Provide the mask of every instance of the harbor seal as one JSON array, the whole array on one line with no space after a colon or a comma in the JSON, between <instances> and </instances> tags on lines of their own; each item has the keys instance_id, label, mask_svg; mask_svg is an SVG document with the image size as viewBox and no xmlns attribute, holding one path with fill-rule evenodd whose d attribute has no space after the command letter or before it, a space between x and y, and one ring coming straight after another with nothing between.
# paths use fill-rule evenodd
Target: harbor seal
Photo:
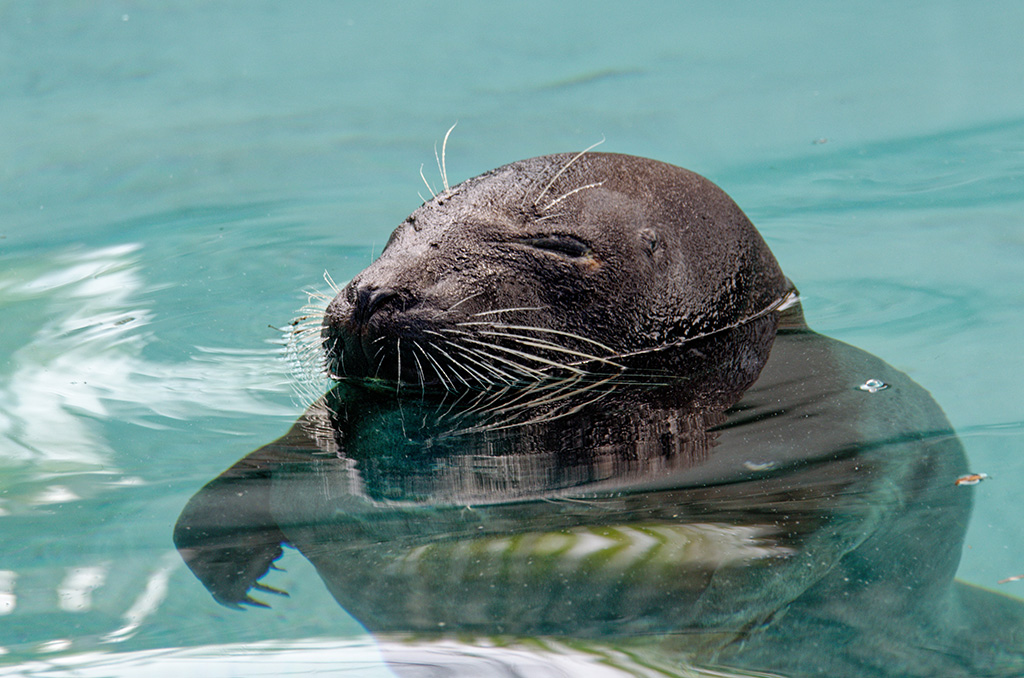
<instances>
[{"instance_id":1,"label":"harbor seal","mask_svg":"<svg viewBox=\"0 0 1024 678\"><path fill-rule=\"evenodd\" d=\"M455 668L465 675L515 675L520 659L473 658L487 644L547 649L560 638L585 658L624 675L702 675L957 676L1016 675L1024 672L1024 610L1019 602L954 581L970 508L970 490L953 482L968 470L962 447L941 410L924 389L876 357L808 329L794 288L750 222L721 190L695 174L654 161L590 153L539 158L508 165L434 197L398 228L379 259L337 293L318 328L327 371L340 382L306 412L285 436L251 453L198 492L180 514L173 538L185 562L216 600L228 606L263 605L250 591L276 592L262 580L288 543L314 564L332 597L374 634L399 676Z\"/></svg>"}]
</instances>

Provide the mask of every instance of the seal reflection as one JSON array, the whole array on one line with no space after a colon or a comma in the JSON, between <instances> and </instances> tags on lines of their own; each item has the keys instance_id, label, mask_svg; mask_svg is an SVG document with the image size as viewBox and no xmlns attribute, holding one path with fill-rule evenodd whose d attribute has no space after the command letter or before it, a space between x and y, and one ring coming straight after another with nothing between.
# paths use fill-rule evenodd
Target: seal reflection
<instances>
[{"instance_id":1,"label":"seal reflection","mask_svg":"<svg viewBox=\"0 0 1024 678\"><path fill-rule=\"evenodd\" d=\"M1020 670L1024 614L1014 602L953 582L969 509L970 492L952 482L966 471L962 448L937 404L913 381L873 356L807 330L797 304L708 337L651 354L618 372L459 395L340 384L310 408L287 435L242 459L195 495L181 514L173 536L185 563L220 603L264 605L249 594L272 565L288 543L312 562L335 600L383 641L399 675L422 675L423 665L444 665L443 652L417 655L413 646L387 643L392 638L448 639L543 638L586 646L625 648L644 657L626 676L644 666L682 673L684 664L796 675L862 676L975 675ZM890 386L871 394L858 388L870 378Z\"/></svg>"}]
</instances>

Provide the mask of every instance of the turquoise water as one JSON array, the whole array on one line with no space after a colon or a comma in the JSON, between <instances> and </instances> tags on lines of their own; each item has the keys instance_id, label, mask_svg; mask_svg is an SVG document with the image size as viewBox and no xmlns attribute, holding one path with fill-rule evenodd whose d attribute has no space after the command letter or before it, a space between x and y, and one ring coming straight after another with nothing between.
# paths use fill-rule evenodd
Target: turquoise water
<instances>
[{"instance_id":1,"label":"turquoise water","mask_svg":"<svg viewBox=\"0 0 1024 678\"><path fill-rule=\"evenodd\" d=\"M216 606L183 565L169 538L175 519L193 493L237 459L282 434L303 410L277 342L310 288L325 289L324 270L340 283L364 267L426 191L418 171L437 184L433 147L455 121L446 167L453 183L518 158L584 148L604 138L603 150L653 157L698 171L722 186L750 215L801 292L810 326L880 356L931 391L961 435L973 469L992 476L979 486L959 576L972 583L1024 597L1024 582L995 583L1024 571L1018 487L1024 479L1024 362L1018 358L1024 318L1024 50L1019 39L1024 7L1016 3L861 3L825 9L817 2L763 5L542 3L345 6L337 3L4 3L0 7L0 531L0 674L65 675L75 665L86 675L177 675L184 663L218 675L312 671L346 644L364 664L349 673L383 672L359 625L326 596L313 566L290 552L275 580L292 598L244 615Z\"/></svg>"}]
</instances>

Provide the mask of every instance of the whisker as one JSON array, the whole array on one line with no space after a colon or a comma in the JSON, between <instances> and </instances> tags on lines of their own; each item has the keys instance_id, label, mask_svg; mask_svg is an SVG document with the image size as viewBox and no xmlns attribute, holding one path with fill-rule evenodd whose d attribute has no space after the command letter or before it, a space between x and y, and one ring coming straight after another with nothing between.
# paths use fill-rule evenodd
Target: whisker
<instances>
[{"instance_id":1,"label":"whisker","mask_svg":"<svg viewBox=\"0 0 1024 678\"><path fill-rule=\"evenodd\" d=\"M290 381L294 396L307 407L318 398L329 385L328 380L332 379L328 369L325 347L327 340L322 334L322 321L324 310L333 297L314 289L306 289L307 301L299 310L298 315L284 328L280 328L283 356L289 366L289 371L293 377ZM323 279L336 290L337 286L325 270Z\"/></svg>"},{"instance_id":2,"label":"whisker","mask_svg":"<svg viewBox=\"0 0 1024 678\"><path fill-rule=\"evenodd\" d=\"M501 402L499 407L495 407L482 411L487 414L507 415L505 419L467 428L459 433L502 430L531 424L551 421L577 413L587 406L610 395L615 389L614 385L609 389L600 391L592 398L568 408L556 409L522 420L516 420L517 413L535 411L537 407L567 401L612 381L615 377L608 377L595 382L586 383L580 388L573 388L583 380L576 376L553 384L526 389L525 394L514 399L511 403L506 400ZM530 397L539 391L550 391L545 395L539 398Z\"/></svg>"},{"instance_id":3,"label":"whisker","mask_svg":"<svg viewBox=\"0 0 1024 678\"><path fill-rule=\"evenodd\" d=\"M507 380L506 383L513 384L520 381L512 375L494 366L481 361L473 357L474 354L479 355L475 350L456 345L451 345L452 350L458 350L462 359L470 362L500 378ZM481 375L481 382L489 384L494 382Z\"/></svg>"},{"instance_id":4,"label":"whisker","mask_svg":"<svg viewBox=\"0 0 1024 678\"><path fill-rule=\"evenodd\" d=\"M507 313L521 311L541 311L545 310L545 307L512 307L508 308L484 311L472 314L472 317L478 317L492 314Z\"/></svg>"},{"instance_id":5,"label":"whisker","mask_svg":"<svg viewBox=\"0 0 1024 678\"><path fill-rule=\"evenodd\" d=\"M496 422L493 424L481 426L476 429L480 431L493 431L506 430L539 423L545 423L566 417L577 413L587 406L607 396L607 393L603 393L591 399L578 404L567 410L550 412L528 419L520 421L514 421L511 417L503 422ZM535 403L529 403L528 406L532 407Z\"/></svg>"},{"instance_id":6,"label":"whisker","mask_svg":"<svg viewBox=\"0 0 1024 678\"><path fill-rule=\"evenodd\" d=\"M446 377L446 373L434 357L430 355L430 353L421 347L422 354L433 366L434 370L446 391L455 392L455 390L452 385Z\"/></svg>"},{"instance_id":7,"label":"whisker","mask_svg":"<svg viewBox=\"0 0 1024 678\"><path fill-rule=\"evenodd\" d=\"M471 391L465 390L457 394L455 398L444 413L436 417L436 421L439 423L450 416L453 411L470 392ZM462 415L456 414L457 417ZM448 393L444 395L447 397Z\"/></svg>"},{"instance_id":8,"label":"whisker","mask_svg":"<svg viewBox=\"0 0 1024 678\"><path fill-rule=\"evenodd\" d=\"M617 357L632 357L659 352L671 347L681 346L691 342L731 330L758 319L774 311L787 306L793 302L795 292L790 292L773 301L766 307L729 325L719 328L680 339L669 344L620 353Z\"/></svg>"},{"instance_id":9,"label":"whisker","mask_svg":"<svg viewBox=\"0 0 1024 678\"><path fill-rule=\"evenodd\" d=\"M323 278L330 288L336 296L341 291L339 287L335 282L332 277L326 269L323 274Z\"/></svg>"},{"instance_id":10,"label":"whisker","mask_svg":"<svg viewBox=\"0 0 1024 678\"><path fill-rule=\"evenodd\" d=\"M451 126L446 133L442 143L442 147L439 170L440 168L445 191L449 190L449 185L447 177L445 157L447 141L451 133L458 124L457 122ZM435 146L435 157L436 155L436 144Z\"/></svg>"},{"instance_id":11,"label":"whisker","mask_svg":"<svg viewBox=\"0 0 1024 678\"><path fill-rule=\"evenodd\" d=\"M378 378L381 369L383 365L383 360L379 359L381 354L386 347L383 345L378 348L378 349L373 358L373 360L377 362L377 365L374 374L374 378Z\"/></svg>"},{"instance_id":12,"label":"whisker","mask_svg":"<svg viewBox=\"0 0 1024 678\"><path fill-rule=\"evenodd\" d=\"M479 331L475 333L471 333L450 328L442 328L442 332L457 333L466 337L490 336L507 338L521 344L576 356L586 361L596 361L608 364L624 370L624 367L610 359L618 356L614 349L594 340L572 333L554 329L530 326L514 325L488 321L468 321L458 323L457 327L483 327L497 330L510 329L528 331L534 331L562 336L592 344L608 352L608 357L599 356L568 348L541 338L520 335L511 332L491 331Z\"/></svg>"},{"instance_id":13,"label":"whisker","mask_svg":"<svg viewBox=\"0 0 1024 678\"><path fill-rule=\"evenodd\" d=\"M474 376L484 384L491 383L486 378L467 367L458 361L442 347L433 343L430 347L438 351L448 359L454 373L456 366L467 372L471 377ZM469 386L468 382L466 385Z\"/></svg>"},{"instance_id":14,"label":"whisker","mask_svg":"<svg viewBox=\"0 0 1024 678\"><path fill-rule=\"evenodd\" d=\"M500 356L496 356L480 349L459 345L458 347L465 352L470 352L482 358L487 358L509 368L513 371L521 374L534 380L548 378L547 374L541 371ZM482 347L491 345L481 343Z\"/></svg>"},{"instance_id":15,"label":"whisker","mask_svg":"<svg viewBox=\"0 0 1024 678\"><path fill-rule=\"evenodd\" d=\"M602 186L605 182L603 179L602 181L584 185L570 191L549 203L540 211L546 211L550 209L558 203L574 194L583 190Z\"/></svg>"},{"instance_id":16,"label":"whisker","mask_svg":"<svg viewBox=\"0 0 1024 678\"><path fill-rule=\"evenodd\" d=\"M318 323L327 305L332 301L333 297L315 289L308 289L304 291L307 295L307 304L299 312L306 312L310 315L315 315ZM333 280L331 280L332 290L338 289L333 284ZM341 293L339 289L333 294ZM300 319L307 319L305 317Z\"/></svg>"},{"instance_id":17,"label":"whisker","mask_svg":"<svg viewBox=\"0 0 1024 678\"><path fill-rule=\"evenodd\" d=\"M415 351L419 348L418 342L412 339L413 349L411 355L416 365L417 374L421 385L421 398L425 396L425 374L421 363Z\"/></svg>"},{"instance_id":18,"label":"whisker","mask_svg":"<svg viewBox=\"0 0 1024 678\"><path fill-rule=\"evenodd\" d=\"M614 349L598 341L570 332L536 326L517 325L498 322L486 321L466 321L457 324L461 326L477 325L488 326L498 329L507 329L521 331L533 331L561 336L585 342L607 351L611 355L617 354Z\"/></svg>"},{"instance_id":19,"label":"whisker","mask_svg":"<svg viewBox=\"0 0 1024 678\"><path fill-rule=\"evenodd\" d=\"M523 408L554 401L553 396L565 390L583 379L577 375L569 378L549 383L534 385L522 390L521 394L510 400L504 400L500 402L500 406L490 411L498 413L506 413L515 411ZM534 395L538 392L548 392L548 394L539 398Z\"/></svg>"},{"instance_id":20,"label":"whisker","mask_svg":"<svg viewBox=\"0 0 1024 678\"><path fill-rule=\"evenodd\" d=\"M504 332L495 332L483 331L478 334L484 336L491 336L511 339L521 345L569 355L580 358L582 362L594 361L609 365L621 369L625 368L611 360L578 351L545 341Z\"/></svg>"},{"instance_id":21,"label":"whisker","mask_svg":"<svg viewBox=\"0 0 1024 678\"><path fill-rule=\"evenodd\" d=\"M532 206L536 207L540 200L563 173L574 163L581 157L588 152L605 141L605 139L602 135L602 139L580 152L566 163L554 176L535 199Z\"/></svg>"},{"instance_id":22,"label":"whisker","mask_svg":"<svg viewBox=\"0 0 1024 678\"><path fill-rule=\"evenodd\" d=\"M576 380L563 386L559 391L551 394L547 397L533 401L528 404L531 407L538 405L547 404L563 401L593 390L609 382L612 378L608 378L596 382L586 383L580 388L571 388L583 380ZM573 407L569 412L573 413L577 411L587 404L601 398L605 397L613 391L614 387L612 389L599 393L596 398Z\"/></svg>"},{"instance_id":23,"label":"whisker","mask_svg":"<svg viewBox=\"0 0 1024 678\"><path fill-rule=\"evenodd\" d=\"M466 336L474 336L470 333L465 331L460 331L449 328L439 328L439 330L430 330L424 329L423 333L428 335L435 336L446 342L447 340L445 333L451 334L456 333Z\"/></svg>"},{"instance_id":24,"label":"whisker","mask_svg":"<svg viewBox=\"0 0 1024 678\"><path fill-rule=\"evenodd\" d=\"M480 393L465 411L460 414L460 419L471 416L484 415L488 415L494 411L494 404L502 401L506 394L513 390L512 386L505 385L496 390L492 390Z\"/></svg>"},{"instance_id":25,"label":"whisker","mask_svg":"<svg viewBox=\"0 0 1024 678\"><path fill-rule=\"evenodd\" d=\"M462 299L454 304L443 311L445 313L449 313L461 304L472 299L482 295L484 292L482 291L477 293L470 295Z\"/></svg>"},{"instance_id":26,"label":"whisker","mask_svg":"<svg viewBox=\"0 0 1024 678\"><path fill-rule=\"evenodd\" d=\"M431 194L432 198L436 198L436 194L434 190L426 178L423 171L423 164L421 164L420 170L420 174L421 178Z\"/></svg>"},{"instance_id":27,"label":"whisker","mask_svg":"<svg viewBox=\"0 0 1024 678\"><path fill-rule=\"evenodd\" d=\"M437 144L435 139L433 148L438 171L440 176L441 176L444 187L444 190L447 190L447 183L444 176L444 171L442 167L442 162L438 154Z\"/></svg>"},{"instance_id":28,"label":"whisker","mask_svg":"<svg viewBox=\"0 0 1024 678\"><path fill-rule=\"evenodd\" d=\"M461 365L456 361L441 347L433 344L428 344L429 347L437 350L449 359L450 374L459 380L467 387L471 387L470 383L461 376L457 370L457 368Z\"/></svg>"},{"instance_id":29,"label":"whisker","mask_svg":"<svg viewBox=\"0 0 1024 678\"><path fill-rule=\"evenodd\" d=\"M473 339L467 339L466 341L482 346L514 355L530 361L536 362L579 374L585 374L585 372L571 365L562 364L548 359L511 348L502 346L497 344L489 344Z\"/></svg>"}]
</instances>

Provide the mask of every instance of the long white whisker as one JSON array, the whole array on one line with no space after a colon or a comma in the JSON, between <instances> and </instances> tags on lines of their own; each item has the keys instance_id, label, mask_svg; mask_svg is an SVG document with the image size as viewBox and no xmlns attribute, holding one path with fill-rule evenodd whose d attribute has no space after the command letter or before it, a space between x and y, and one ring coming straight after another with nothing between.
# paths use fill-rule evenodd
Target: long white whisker
<instances>
[{"instance_id":1,"label":"long white whisker","mask_svg":"<svg viewBox=\"0 0 1024 678\"><path fill-rule=\"evenodd\" d=\"M437 145L435 139L434 146L434 151L437 168L441 177L444 186L444 190L447 190L447 183L444 177L444 171L442 167L442 163L440 157L438 153Z\"/></svg>"},{"instance_id":2,"label":"long white whisker","mask_svg":"<svg viewBox=\"0 0 1024 678\"><path fill-rule=\"evenodd\" d=\"M307 297L307 304L299 311L306 314L296 320L305 320L310 319L309 316L317 315L317 323L321 320L325 308L340 291L337 286L333 285L333 279L327 284L332 285L333 296L330 296L325 293L315 289L309 289L305 290ZM325 280L328 278L325 270Z\"/></svg>"},{"instance_id":3,"label":"long white whisker","mask_svg":"<svg viewBox=\"0 0 1024 678\"><path fill-rule=\"evenodd\" d=\"M490 321L469 321L458 323L459 326L480 325L485 326L489 326L496 329L507 329L521 331L531 331L562 336L591 344L606 351L613 356L617 352L610 347L595 340L570 332L536 326L516 325Z\"/></svg>"},{"instance_id":4,"label":"long white whisker","mask_svg":"<svg viewBox=\"0 0 1024 678\"><path fill-rule=\"evenodd\" d=\"M424 334L438 337L442 340L447 341L446 334L459 334L465 336L474 336L471 332L456 330L452 328L440 328L440 331L434 330L423 330Z\"/></svg>"},{"instance_id":5,"label":"long white whisker","mask_svg":"<svg viewBox=\"0 0 1024 678\"><path fill-rule=\"evenodd\" d=\"M449 360L450 374L456 378L468 387L472 387L459 373L457 369L462 366L458 362L453 359L451 355L446 352L442 347L435 344L429 344L429 347L438 351Z\"/></svg>"},{"instance_id":6,"label":"long white whisker","mask_svg":"<svg viewBox=\"0 0 1024 678\"><path fill-rule=\"evenodd\" d=\"M511 354L530 361L536 362L582 375L584 371L571 365L566 365L538 356L514 349L496 344L490 344L471 339L466 339L466 341L481 346Z\"/></svg>"},{"instance_id":7,"label":"long white whisker","mask_svg":"<svg viewBox=\"0 0 1024 678\"><path fill-rule=\"evenodd\" d=\"M337 365L338 369L337 373L331 372L328 368L328 377L333 380L339 380L343 378L347 373L344 366L345 358L345 354L340 352L339 357L339 364Z\"/></svg>"},{"instance_id":8,"label":"long white whisker","mask_svg":"<svg viewBox=\"0 0 1024 678\"><path fill-rule=\"evenodd\" d=\"M467 372L470 376L480 380L483 385L491 382L478 373L462 364L460 361L455 360L453 356L442 347L436 344L431 344L432 348L438 351L448 359L449 363L452 367L452 371L457 377L456 368L457 367ZM469 384L463 380L463 381L468 387Z\"/></svg>"},{"instance_id":9,"label":"long white whisker","mask_svg":"<svg viewBox=\"0 0 1024 678\"><path fill-rule=\"evenodd\" d=\"M330 288L336 296L341 291L339 287L332 278L326 269L323 274L323 278Z\"/></svg>"},{"instance_id":10,"label":"long white whisker","mask_svg":"<svg viewBox=\"0 0 1024 678\"><path fill-rule=\"evenodd\" d=\"M425 374L421 363L416 353L416 349L420 347L415 340L411 340L413 345L413 351L411 351L411 355L416 365L417 374L421 385L421 397L425 397Z\"/></svg>"},{"instance_id":11,"label":"long white whisker","mask_svg":"<svg viewBox=\"0 0 1024 678\"><path fill-rule=\"evenodd\" d=\"M443 140L442 147L440 165L441 173L444 185L446 191L449 190L449 186L446 169L446 147L448 139L451 133L457 125L457 121L447 131ZM435 156L436 154L436 145L435 147Z\"/></svg>"},{"instance_id":12,"label":"long white whisker","mask_svg":"<svg viewBox=\"0 0 1024 678\"><path fill-rule=\"evenodd\" d=\"M602 186L605 182L603 179L602 181L584 185L570 191L549 203L541 211L545 212L558 203L574 194L583 190Z\"/></svg>"},{"instance_id":13,"label":"long white whisker","mask_svg":"<svg viewBox=\"0 0 1024 678\"><path fill-rule=\"evenodd\" d=\"M377 362L377 365L374 374L374 378L378 378L381 368L383 365L383 360L379 359L381 354L384 350L386 346L381 345L378 349L374 356L373 360Z\"/></svg>"},{"instance_id":14,"label":"long white whisker","mask_svg":"<svg viewBox=\"0 0 1024 678\"><path fill-rule=\"evenodd\" d=\"M506 357L498 356L473 348L463 345L467 342L490 348L498 349L507 353L513 353L531 360L576 371L573 367L550 361L535 355L522 352L495 344L478 341L479 333L472 333L452 328L441 328L442 333L459 335L464 344L452 343L448 345L460 348L464 351L473 351L478 355L486 357L506 365L512 369L525 375L543 379L549 378L545 372L514 361ZM427 331L427 333L443 337L443 335L433 331Z\"/></svg>"},{"instance_id":15,"label":"long white whisker","mask_svg":"<svg viewBox=\"0 0 1024 678\"><path fill-rule=\"evenodd\" d=\"M470 362L502 379L507 383L512 384L516 383L519 379L499 368L481 361L474 357L474 355L480 355L477 350L452 344L451 349L458 350L463 360ZM485 383L493 383L493 380L481 375L481 380Z\"/></svg>"},{"instance_id":16,"label":"long white whisker","mask_svg":"<svg viewBox=\"0 0 1024 678\"><path fill-rule=\"evenodd\" d=\"M455 390L452 385L446 377L448 375L434 357L425 349L421 348L421 350L424 356L432 365L440 381L447 391L454 392Z\"/></svg>"},{"instance_id":17,"label":"long white whisker","mask_svg":"<svg viewBox=\"0 0 1024 678\"><path fill-rule=\"evenodd\" d=\"M487 358L509 368L510 369L532 379L545 379L549 376L544 372L516 362L501 356L497 356L480 349L459 345L458 347L464 352L470 352L482 358ZM491 347L492 345L479 342L474 342L486 347Z\"/></svg>"},{"instance_id":18,"label":"long white whisker","mask_svg":"<svg viewBox=\"0 0 1024 678\"><path fill-rule=\"evenodd\" d=\"M485 293L483 291L470 295L462 299L446 309L442 312L448 313L450 312L463 303L481 295Z\"/></svg>"},{"instance_id":19,"label":"long white whisker","mask_svg":"<svg viewBox=\"0 0 1024 678\"><path fill-rule=\"evenodd\" d=\"M436 421L440 422L449 417L456 406L472 391L468 390L464 390L457 393L455 398L444 413L436 417ZM443 404L444 400L449 394L446 392L441 404ZM456 418L460 417L457 413Z\"/></svg>"},{"instance_id":20,"label":"long white whisker","mask_svg":"<svg viewBox=\"0 0 1024 678\"><path fill-rule=\"evenodd\" d=\"M400 387L402 382L401 361L401 337L399 336L396 341L397 368L396 375L396 394L400 392Z\"/></svg>"},{"instance_id":21,"label":"long white whisker","mask_svg":"<svg viewBox=\"0 0 1024 678\"><path fill-rule=\"evenodd\" d=\"M603 135L601 140L592 145L580 152L565 164L554 176L535 199L533 203L534 208L538 204L540 200L563 173L574 163L581 157L588 152L605 141Z\"/></svg>"},{"instance_id":22,"label":"long white whisker","mask_svg":"<svg viewBox=\"0 0 1024 678\"><path fill-rule=\"evenodd\" d=\"M512 307L507 308L484 311L472 314L472 317L477 317L494 314L507 313L521 311L540 311L545 310L545 307Z\"/></svg>"},{"instance_id":23,"label":"long white whisker","mask_svg":"<svg viewBox=\"0 0 1024 678\"><path fill-rule=\"evenodd\" d=\"M530 387L522 390L522 394L515 397L510 400L504 400L500 402L500 407L496 407L493 411L501 413L510 412L537 404L544 404L556 400L555 396L563 392L582 380L581 376L575 375L574 376L554 382ZM543 394L540 398L534 396L538 393Z\"/></svg>"},{"instance_id":24,"label":"long white whisker","mask_svg":"<svg viewBox=\"0 0 1024 678\"><path fill-rule=\"evenodd\" d=\"M421 164L420 170L420 174L421 178L431 194L432 198L436 198L436 194L434 190L426 178L423 171L423 165Z\"/></svg>"},{"instance_id":25,"label":"long white whisker","mask_svg":"<svg viewBox=\"0 0 1024 678\"><path fill-rule=\"evenodd\" d=\"M504 422L499 422L494 425L479 426L479 430L485 430L490 431L503 430L520 427L527 425L552 421L569 416L580 411L585 407L607 396L612 390L601 393L591 399L578 404L564 411L557 411L543 414L533 418L520 421L513 421L509 418ZM525 405L531 407L535 405L532 402ZM574 395L579 392L574 392L567 395Z\"/></svg>"},{"instance_id":26,"label":"long white whisker","mask_svg":"<svg viewBox=\"0 0 1024 678\"><path fill-rule=\"evenodd\" d=\"M529 337L502 332L495 332L483 331L479 333L482 336L487 336L504 337L510 339L515 340L518 344L565 354L580 358L586 361L595 361L599 362L623 369L622 366L610 360L560 346L552 343L539 340Z\"/></svg>"}]
</instances>

